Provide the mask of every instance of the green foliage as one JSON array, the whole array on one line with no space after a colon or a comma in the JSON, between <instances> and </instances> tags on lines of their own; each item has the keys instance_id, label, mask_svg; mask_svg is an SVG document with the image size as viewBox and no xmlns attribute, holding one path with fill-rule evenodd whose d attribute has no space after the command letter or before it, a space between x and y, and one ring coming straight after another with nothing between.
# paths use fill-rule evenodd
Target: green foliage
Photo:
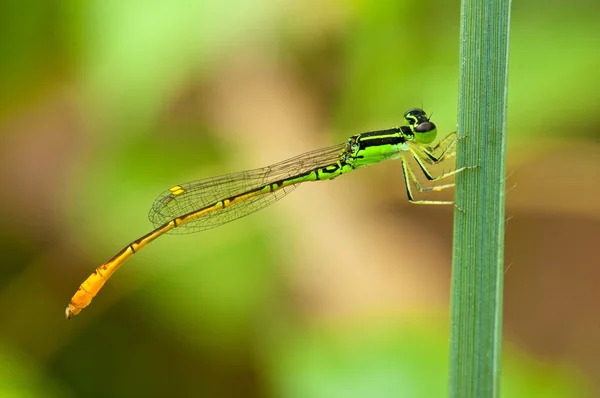
<instances>
[{"instance_id":1,"label":"green foliage","mask_svg":"<svg viewBox=\"0 0 600 398\"><path fill-rule=\"evenodd\" d=\"M457 179L456 202L463 210L455 212L451 313L450 355L450 397L463 398L499 397L502 329L502 304L504 261L504 248L506 144L506 114L510 12L510 0L463 0L461 8L461 58L459 88L458 136L461 140L457 154L457 167L478 166L462 173Z\"/></svg>"}]
</instances>

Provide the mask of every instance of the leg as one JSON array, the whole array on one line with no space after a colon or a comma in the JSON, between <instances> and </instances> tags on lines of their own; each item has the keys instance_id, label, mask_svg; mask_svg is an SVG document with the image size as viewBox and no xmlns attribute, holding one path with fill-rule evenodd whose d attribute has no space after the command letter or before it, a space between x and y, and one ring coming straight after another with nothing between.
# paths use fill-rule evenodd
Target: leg
<instances>
[{"instance_id":1,"label":"leg","mask_svg":"<svg viewBox=\"0 0 600 398\"><path fill-rule=\"evenodd\" d=\"M438 143L435 147L431 148L429 148L429 151L434 152L445 142L451 138L451 137L455 137L457 133L457 131L453 131L455 132L450 133L447 135L441 140ZM454 144L450 143L447 148ZM456 139L453 140L456 141Z\"/></svg>"},{"instance_id":2,"label":"leg","mask_svg":"<svg viewBox=\"0 0 600 398\"><path fill-rule=\"evenodd\" d=\"M473 168L473 166L469 167L463 167L443 174L437 177L433 177L423 162L423 157L418 153L411 147L410 151L415 160L416 160L422 171L429 181L435 182L449 177L454 175L464 170L469 168Z\"/></svg>"},{"instance_id":3,"label":"leg","mask_svg":"<svg viewBox=\"0 0 600 398\"><path fill-rule=\"evenodd\" d=\"M427 162L433 164L439 163L447 157L445 156L449 156L448 151L453 148L458 140L456 137L456 132L454 132L449 134L445 137L433 148L420 146L413 148L420 152L421 158ZM440 148L444 148L439 155L434 154ZM453 139L448 145L444 145L449 139Z\"/></svg>"},{"instance_id":4,"label":"leg","mask_svg":"<svg viewBox=\"0 0 600 398\"><path fill-rule=\"evenodd\" d=\"M411 168L408 164L402 155L401 160L403 173L408 199L411 203L420 204L443 205L450 205L455 203L452 201L441 201L419 200L415 200L412 193L411 184L411 180L415 187L419 192L434 191L440 191L444 189L453 187L455 184L448 184L436 187L426 188L422 188L420 184L416 178Z\"/></svg>"}]
</instances>

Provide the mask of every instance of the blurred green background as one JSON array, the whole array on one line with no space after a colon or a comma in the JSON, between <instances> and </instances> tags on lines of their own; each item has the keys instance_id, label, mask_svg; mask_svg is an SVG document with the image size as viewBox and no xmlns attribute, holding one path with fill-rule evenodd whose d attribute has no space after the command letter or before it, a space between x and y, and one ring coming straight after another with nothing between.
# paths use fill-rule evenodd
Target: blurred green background
<instances>
[{"instance_id":1,"label":"blurred green background","mask_svg":"<svg viewBox=\"0 0 600 398\"><path fill-rule=\"evenodd\" d=\"M430 1L246 0L150 2L142 1L1 1L0 8L0 208L2 223L0 245L0 397L445 397L447 388L448 336L452 209L407 204L399 164L392 161L356 172L331 182L304 185L284 200L255 215L200 234L162 237L128 262L83 313L68 323L62 313L74 291L93 269L152 228L145 216L156 194L176 183L263 166L318 148L343 142L350 134L396 126L407 108L424 106L443 133L456 127L459 29L459 2ZM512 16L508 126L507 221L502 393L506 397L600 397L600 288L600 183L600 83L600 2L574 1L514 1Z\"/></svg>"}]
</instances>

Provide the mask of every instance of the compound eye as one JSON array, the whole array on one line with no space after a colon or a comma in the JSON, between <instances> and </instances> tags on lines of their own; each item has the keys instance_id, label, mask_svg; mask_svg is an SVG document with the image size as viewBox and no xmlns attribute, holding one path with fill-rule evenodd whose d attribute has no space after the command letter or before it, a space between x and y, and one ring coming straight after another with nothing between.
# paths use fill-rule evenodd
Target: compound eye
<instances>
[{"instance_id":1,"label":"compound eye","mask_svg":"<svg viewBox=\"0 0 600 398\"><path fill-rule=\"evenodd\" d=\"M414 128L415 132L420 133L425 133L430 132L436 129L436 127L434 123L428 121L419 124Z\"/></svg>"}]
</instances>

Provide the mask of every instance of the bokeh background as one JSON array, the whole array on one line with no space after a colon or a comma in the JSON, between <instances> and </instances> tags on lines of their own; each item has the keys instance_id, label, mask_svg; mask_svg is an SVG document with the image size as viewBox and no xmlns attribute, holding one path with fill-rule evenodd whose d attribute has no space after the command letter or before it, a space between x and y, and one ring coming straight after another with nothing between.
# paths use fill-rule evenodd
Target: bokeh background
<instances>
[{"instance_id":1,"label":"bokeh background","mask_svg":"<svg viewBox=\"0 0 600 398\"><path fill-rule=\"evenodd\" d=\"M425 106L443 133L455 130L458 86L459 2L432 1L246 0L150 2L144 1L1 1L0 6L0 253L0 397L444 397L447 385L452 209L407 204L399 163L380 164L325 183L303 185L284 200L259 213L204 233L163 237L129 260L85 311L69 323L63 317L63 309L84 277L130 242L152 229L145 216L156 194L176 183L263 166L321 147L341 143L351 134L398 125L406 108ZM510 53L505 296L502 391L505 397L600 397L600 174L600 46L600 2L575 1L514 1Z\"/></svg>"}]
</instances>

